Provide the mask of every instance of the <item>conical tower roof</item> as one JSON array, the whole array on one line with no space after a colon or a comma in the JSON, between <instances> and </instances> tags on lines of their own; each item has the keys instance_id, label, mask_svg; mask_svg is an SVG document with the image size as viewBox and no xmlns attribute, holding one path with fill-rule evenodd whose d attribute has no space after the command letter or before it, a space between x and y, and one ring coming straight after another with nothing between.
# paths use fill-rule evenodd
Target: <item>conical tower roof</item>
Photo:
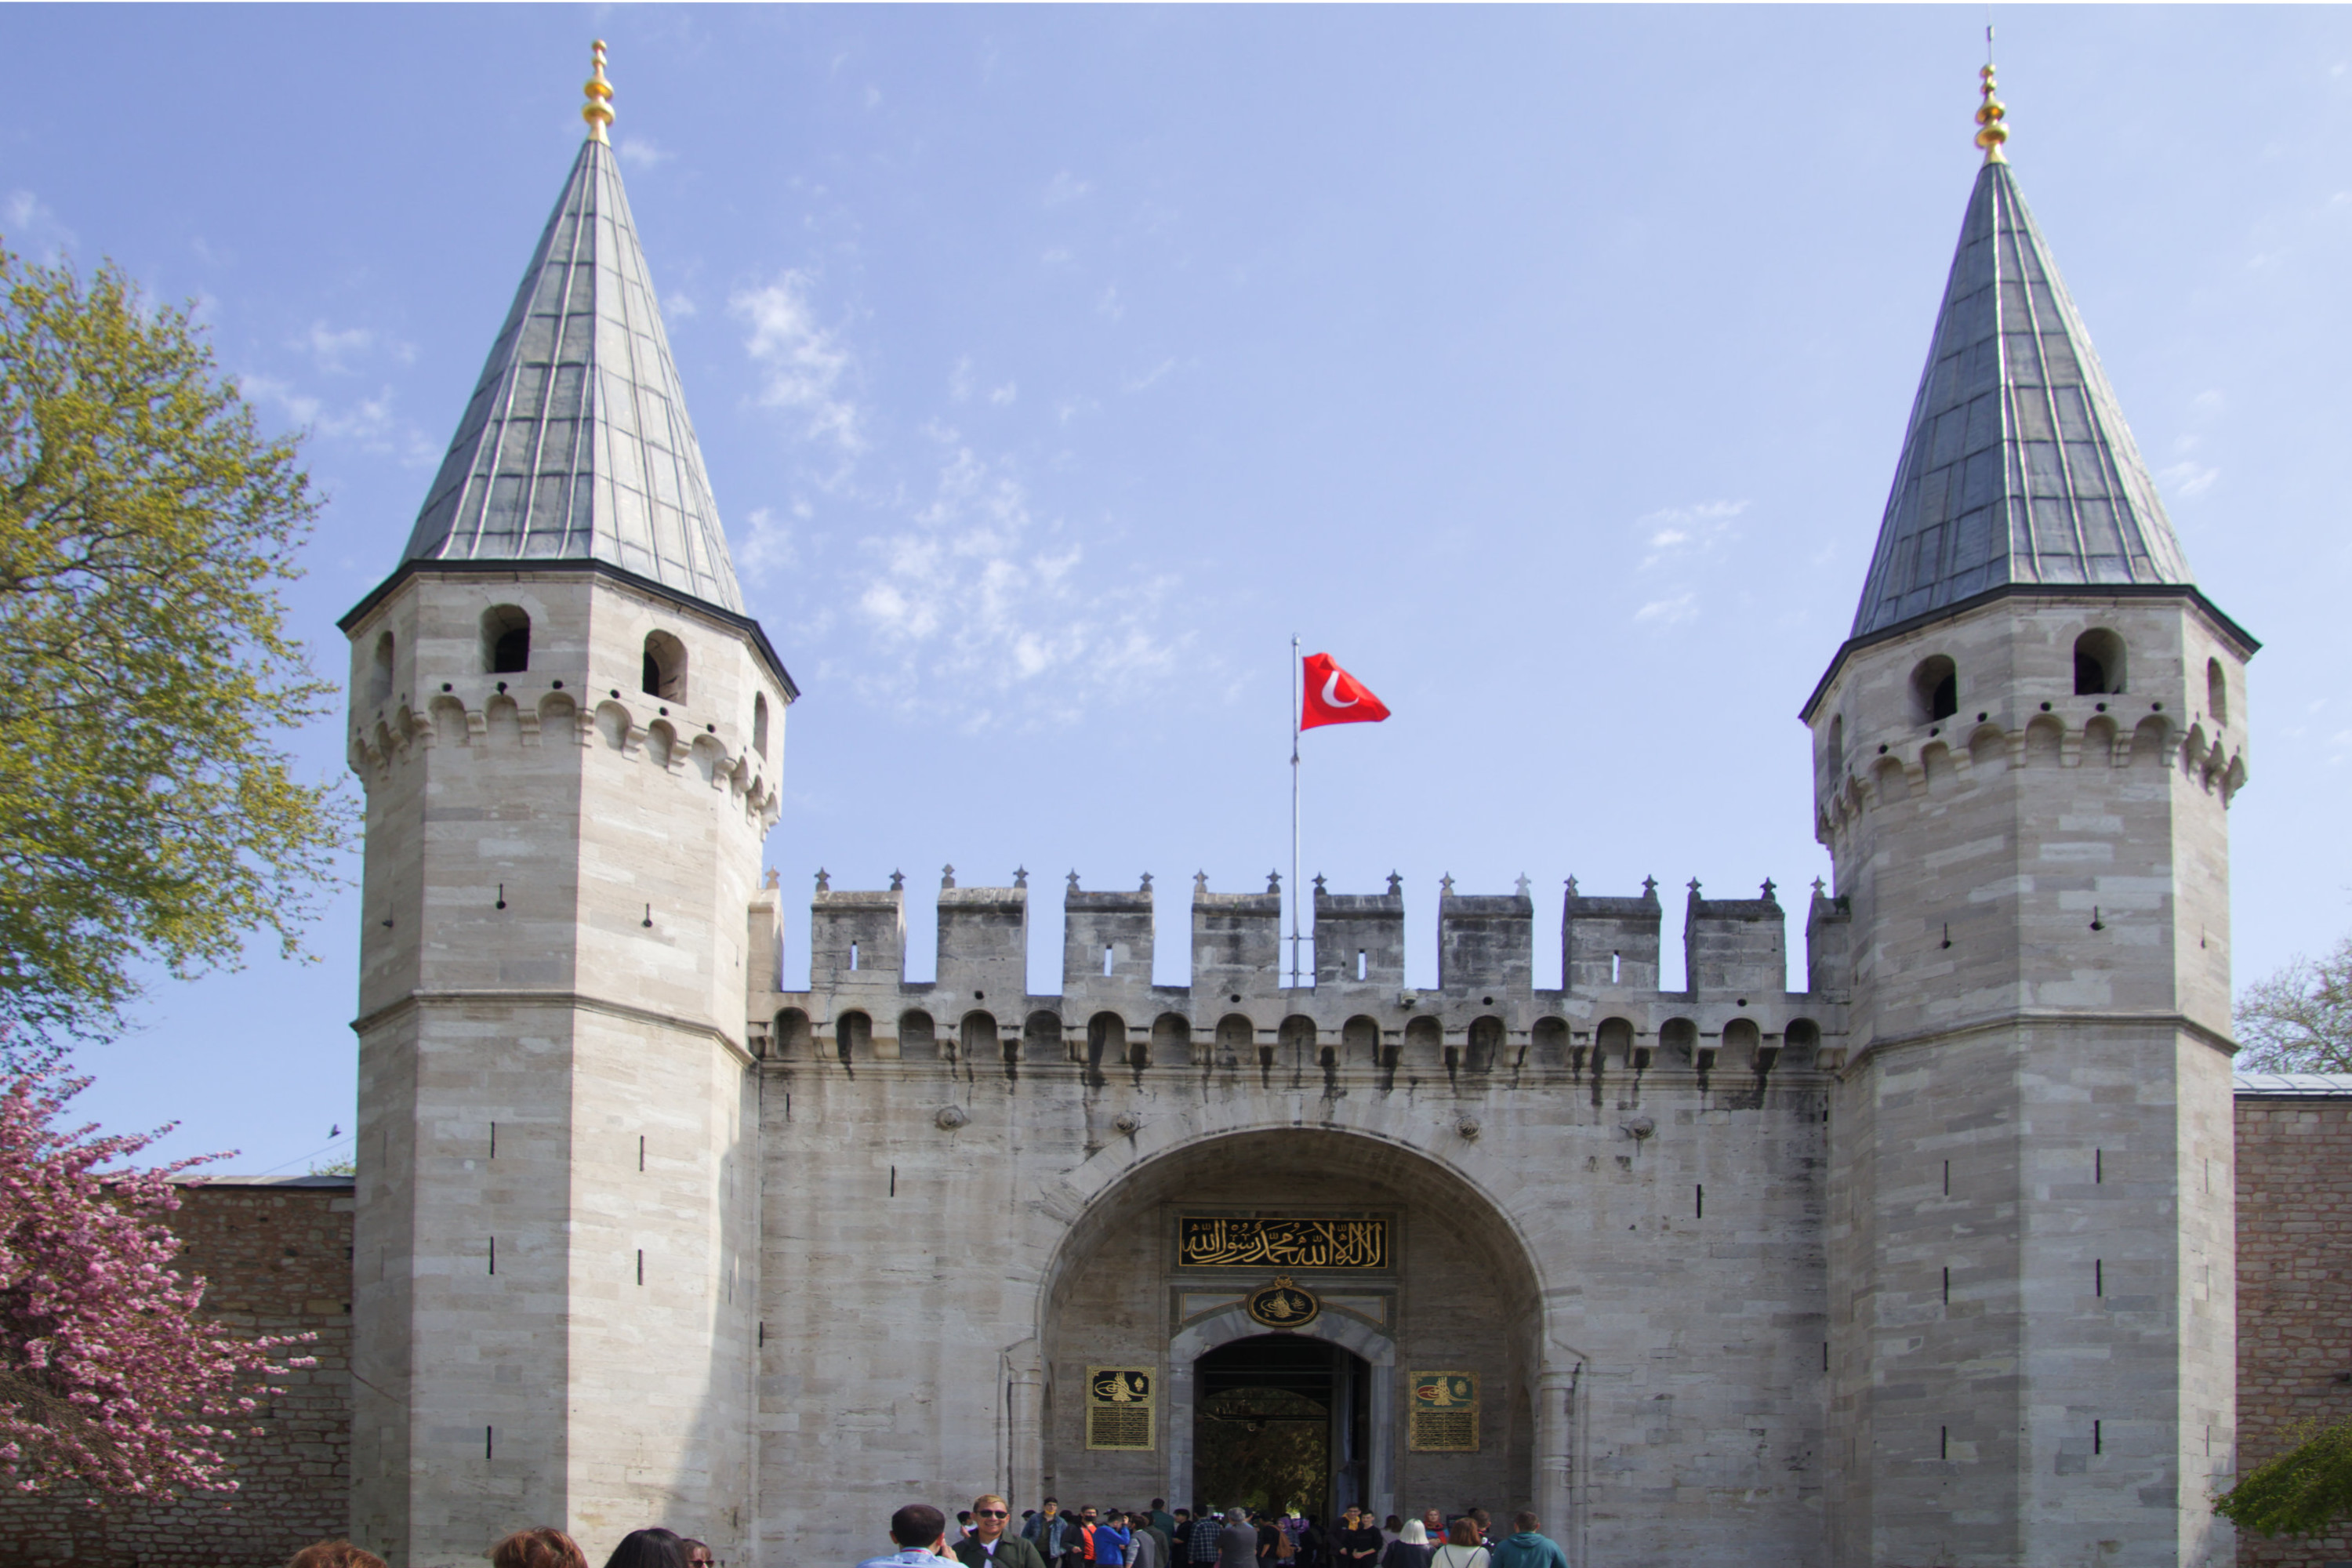
<instances>
[{"instance_id":1,"label":"conical tower roof","mask_svg":"<svg viewBox=\"0 0 2352 1568\"><path fill-rule=\"evenodd\" d=\"M2080 318L1995 140L1974 188L1852 634L1858 638L2008 585L2194 584L2189 566Z\"/></svg>"},{"instance_id":2,"label":"conical tower roof","mask_svg":"<svg viewBox=\"0 0 2352 1568\"><path fill-rule=\"evenodd\" d=\"M505 561L596 559L734 613L743 611L738 583L614 156L593 118L591 137L582 147L411 535L404 560Z\"/></svg>"}]
</instances>

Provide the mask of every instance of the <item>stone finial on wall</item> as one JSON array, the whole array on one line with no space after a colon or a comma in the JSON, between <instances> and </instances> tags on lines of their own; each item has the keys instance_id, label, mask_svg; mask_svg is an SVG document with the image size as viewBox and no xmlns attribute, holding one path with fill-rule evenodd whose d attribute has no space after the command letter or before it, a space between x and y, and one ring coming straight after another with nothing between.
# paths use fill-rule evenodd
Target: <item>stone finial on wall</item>
<instances>
[{"instance_id":1,"label":"stone finial on wall","mask_svg":"<svg viewBox=\"0 0 2352 1568\"><path fill-rule=\"evenodd\" d=\"M901 871L894 870L890 879L890 890L894 892L903 891L904 877Z\"/></svg>"},{"instance_id":2,"label":"stone finial on wall","mask_svg":"<svg viewBox=\"0 0 2352 1568\"><path fill-rule=\"evenodd\" d=\"M827 871L821 867L815 875L815 890L820 893L829 891L829 876Z\"/></svg>"},{"instance_id":3,"label":"stone finial on wall","mask_svg":"<svg viewBox=\"0 0 2352 1568\"><path fill-rule=\"evenodd\" d=\"M953 889L957 886L954 874L955 869L951 863L943 867L940 887L944 890Z\"/></svg>"}]
</instances>

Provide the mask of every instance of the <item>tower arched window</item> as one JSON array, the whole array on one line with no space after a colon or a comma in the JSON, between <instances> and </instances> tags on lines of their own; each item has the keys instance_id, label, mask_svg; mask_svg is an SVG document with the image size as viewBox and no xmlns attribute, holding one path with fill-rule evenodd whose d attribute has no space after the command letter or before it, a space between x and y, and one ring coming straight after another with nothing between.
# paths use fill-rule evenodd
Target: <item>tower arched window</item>
<instances>
[{"instance_id":1,"label":"tower arched window","mask_svg":"<svg viewBox=\"0 0 2352 1568\"><path fill-rule=\"evenodd\" d=\"M2229 721L2229 701L2226 672L2217 658L2209 658L2207 671L2208 691L2208 713L2217 729Z\"/></svg>"},{"instance_id":2,"label":"tower arched window","mask_svg":"<svg viewBox=\"0 0 2352 1568\"><path fill-rule=\"evenodd\" d=\"M2074 651L2074 690L2076 695L2117 694L2126 690L2126 648L2122 638L2115 631L2095 627L2081 635L2075 641Z\"/></svg>"},{"instance_id":3,"label":"tower arched window","mask_svg":"<svg viewBox=\"0 0 2352 1568\"><path fill-rule=\"evenodd\" d=\"M657 631L648 634L644 643L641 689L646 694L682 704L688 700L688 658L685 647L673 634Z\"/></svg>"},{"instance_id":4,"label":"tower arched window","mask_svg":"<svg viewBox=\"0 0 2352 1568\"><path fill-rule=\"evenodd\" d=\"M1922 661L1914 670L1911 680L1915 721L1933 723L1955 715L1958 710L1956 666L1950 658L1937 654Z\"/></svg>"},{"instance_id":5,"label":"tower arched window","mask_svg":"<svg viewBox=\"0 0 2352 1568\"><path fill-rule=\"evenodd\" d=\"M530 616L517 605L496 605L484 612L481 621L481 639L485 671L493 674L522 673L529 669L530 637Z\"/></svg>"},{"instance_id":6,"label":"tower arched window","mask_svg":"<svg viewBox=\"0 0 2352 1568\"><path fill-rule=\"evenodd\" d=\"M764 694L755 694L752 721L752 750L762 761L766 760L768 744L769 710Z\"/></svg>"},{"instance_id":7,"label":"tower arched window","mask_svg":"<svg viewBox=\"0 0 2352 1568\"><path fill-rule=\"evenodd\" d=\"M378 637L373 649L369 679L369 698L371 705L379 707L390 701L392 694L396 647L394 634L387 629Z\"/></svg>"},{"instance_id":8,"label":"tower arched window","mask_svg":"<svg viewBox=\"0 0 2352 1568\"><path fill-rule=\"evenodd\" d=\"M1827 770L1833 779L1843 772L1844 758L1844 726L1843 713L1833 717L1829 731L1826 753Z\"/></svg>"}]
</instances>

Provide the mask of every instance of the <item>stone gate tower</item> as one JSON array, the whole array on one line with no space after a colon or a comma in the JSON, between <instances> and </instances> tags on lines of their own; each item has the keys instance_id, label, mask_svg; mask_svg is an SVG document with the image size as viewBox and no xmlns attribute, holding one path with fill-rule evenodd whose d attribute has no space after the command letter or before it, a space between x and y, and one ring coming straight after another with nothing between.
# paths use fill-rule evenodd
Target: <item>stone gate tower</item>
<instances>
[{"instance_id":1,"label":"stone gate tower","mask_svg":"<svg viewBox=\"0 0 2352 1568\"><path fill-rule=\"evenodd\" d=\"M1832 1560L1851 1564L2221 1563L2232 1553L2208 1499L2232 1468L2234 1333L2227 805L2246 777L2244 664L2257 646L2200 593L2052 257L2000 153L2005 133L1987 67L1979 173L1853 632L1803 711L1815 740L1817 834L1835 858L1835 900L1853 916L1852 1058L1832 1103L1829 1263Z\"/></svg>"},{"instance_id":2,"label":"stone gate tower","mask_svg":"<svg viewBox=\"0 0 2352 1568\"><path fill-rule=\"evenodd\" d=\"M352 642L351 757L367 789L355 1289L353 1531L405 1568L479 1560L486 1543L523 1521L567 1521L600 1558L621 1531L662 1517L693 1519L731 1561L751 1521L758 1124L744 1008L761 839L773 820L784 709L796 691L757 624L747 618L605 127L612 118L599 45L583 145L396 570L341 623Z\"/></svg>"}]
</instances>

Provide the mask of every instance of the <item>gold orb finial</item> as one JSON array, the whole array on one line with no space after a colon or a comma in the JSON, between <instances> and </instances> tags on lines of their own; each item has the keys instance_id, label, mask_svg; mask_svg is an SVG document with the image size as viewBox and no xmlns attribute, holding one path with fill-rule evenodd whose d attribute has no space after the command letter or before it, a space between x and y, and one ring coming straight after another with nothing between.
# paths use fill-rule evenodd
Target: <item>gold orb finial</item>
<instances>
[{"instance_id":1,"label":"gold orb finial","mask_svg":"<svg viewBox=\"0 0 2352 1568\"><path fill-rule=\"evenodd\" d=\"M593 42L592 53L593 64L592 77L583 88L588 100L582 110L582 117L589 124L589 140L598 142L608 142L607 129L615 117L612 106L613 88L605 74L606 45L602 39Z\"/></svg>"},{"instance_id":2,"label":"gold orb finial","mask_svg":"<svg viewBox=\"0 0 2352 1568\"><path fill-rule=\"evenodd\" d=\"M1993 30L1988 26L1988 63L1979 70L1981 103L1974 117L1979 128L1973 142L1985 152L1984 163L1988 164L2007 163L2001 147L2010 135L2005 121L2005 107L1996 96L1995 68L1990 58Z\"/></svg>"}]
</instances>

